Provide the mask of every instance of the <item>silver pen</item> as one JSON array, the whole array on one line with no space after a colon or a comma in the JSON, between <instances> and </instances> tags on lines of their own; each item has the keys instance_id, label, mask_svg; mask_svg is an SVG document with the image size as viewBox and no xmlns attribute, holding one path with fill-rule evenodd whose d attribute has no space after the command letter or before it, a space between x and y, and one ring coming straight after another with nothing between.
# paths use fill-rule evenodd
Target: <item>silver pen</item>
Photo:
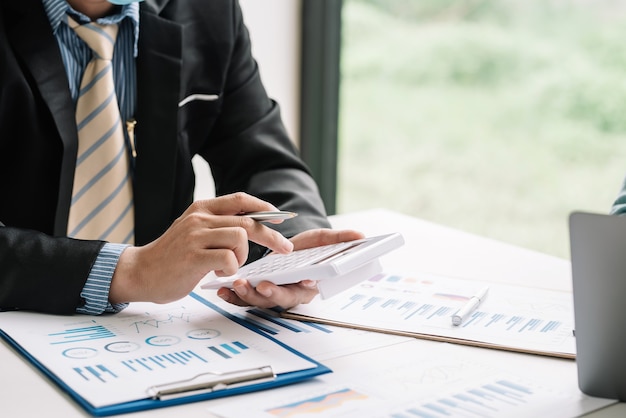
<instances>
[{"instance_id":1,"label":"silver pen","mask_svg":"<svg viewBox=\"0 0 626 418\"><path fill-rule=\"evenodd\" d=\"M452 324L456 326L461 325L464 319L477 308L480 304L485 298L490 287L484 286L479 292L472 296L470 298L466 304L459 309L456 313L452 315Z\"/></svg>"},{"instance_id":2,"label":"silver pen","mask_svg":"<svg viewBox=\"0 0 626 418\"><path fill-rule=\"evenodd\" d=\"M260 212L254 212L242 213L240 216L248 217L254 219L255 221L262 222L282 220L289 219L298 215L294 212L284 211L262 211Z\"/></svg>"}]
</instances>

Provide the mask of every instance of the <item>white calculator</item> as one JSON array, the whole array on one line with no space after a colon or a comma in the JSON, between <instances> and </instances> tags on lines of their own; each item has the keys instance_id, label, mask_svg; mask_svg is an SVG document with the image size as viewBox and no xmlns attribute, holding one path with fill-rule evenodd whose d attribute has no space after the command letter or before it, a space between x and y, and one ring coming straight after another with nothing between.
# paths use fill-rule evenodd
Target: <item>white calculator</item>
<instances>
[{"instance_id":1,"label":"white calculator","mask_svg":"<svg viewBox=\"0 0 626 418\"><path fill-rule=\"evenodd\" d=\"M210 279L200 287L207 289L217 289L221 287L227 287L231 288L234 281L239 278L247 279L253 287L257 285L262 281L269 281L279 285L283 284L296 283L305 279L318 281L318 287L323 298L328 297L337 292L367 279L382 270L377 258L405 244L401 234L393 233L352 241L344 242L306 249L294 251L288 254L271 254L242 267L235 275L227 277L218 277L211 273L205 277ZM324 286L327 281L332 283Z\"/></svg>"}]
</instances>

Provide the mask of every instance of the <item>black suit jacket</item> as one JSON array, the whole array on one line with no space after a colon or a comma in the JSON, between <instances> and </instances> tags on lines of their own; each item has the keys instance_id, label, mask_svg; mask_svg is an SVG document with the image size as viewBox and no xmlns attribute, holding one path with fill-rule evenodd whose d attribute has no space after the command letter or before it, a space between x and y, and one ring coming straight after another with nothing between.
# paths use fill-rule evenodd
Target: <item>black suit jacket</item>
<instances>
[{"instance_id":1,"label":"black suit jacket","mask_svg":"<svg viewBox=\"0 0 626 418\"><path fill-rule=\"evenodd\" d=\"M318 190L307 169L300 159L282 124L278 105L267 97L250 50L250 42L238 3L230 0L147 0L141 4L137 73L138 79L135 178L135 235L138 246L147 243L161 235L192 201L194 177L191 159L197 153L207 160L211 168L218 195L244 191L269 201L281 209L296 211L301 215L278 227L287 237L309 228L328 227ZM65 238L77 148L77 135L72 102L62 58L40 0L21 0L17 2L0 2L0 221L6 225L0 228L0 309L29 309L57 313L72 313L82 302L79 296L91 266L103 243ZM217 96L216 100L193 100L179 107L184 99L195 94Z\"/></svg>"}]
</instances>

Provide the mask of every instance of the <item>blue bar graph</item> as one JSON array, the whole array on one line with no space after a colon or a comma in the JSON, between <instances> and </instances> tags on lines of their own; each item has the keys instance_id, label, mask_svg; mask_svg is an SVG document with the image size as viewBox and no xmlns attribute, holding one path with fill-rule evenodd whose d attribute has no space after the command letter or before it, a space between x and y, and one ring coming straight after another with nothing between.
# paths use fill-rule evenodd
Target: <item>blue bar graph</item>
<instances>
[{"instance_id":1,"label":"blue bar graph","mask_svg":"<svg viewBox=\"0 0 626 418\"><path fill-rule=\"evenodd\" d=\"M425 412L417 410L418 409L409 409L408 412L412 415L410 416L415 416L423 418L436 418L435 416ZM405 415L398 415L398 417L403 417L401 418L408 417L409 416ZM392 416L396 417L396 414Z\"/></svg>"},{"instance_id":2,"label":"blue bar graph","mask_svg":"<svg viewBox=\"0 0 626 418\"><path fill-rule=\"evenodd\" d=\"M221 344L221 347L232 354L236 354L235 355L240 353L241 352L230 345L228 344Z\"/></svg>"},{"instance_id":3,"label":"blue bar graph","mask_svg":"<svg viewBox=\"0 0 626 418\"><path fill-rule=\"evenodd\" d=\"M434 308L434 305L428 304L422 304L420 307L405 317L405 320L411 319L414 315L425 315ZM412 306L410 307L415 306L415 304L410 302L405 304L407 307Z\"/></svg>"},{"instance_id":4,"label":"blue bar graph","mask_svg":"<svg viewBox=\"0 0 626 418\"><path fill-rule=\"evenodd\" d=\"M81 367L74 367L73 370L83 379L88 382L93 382L97 381L102 383L106 383L110 380L118 378L117 374L115 373L105 366L101 364L97 364L97 365Z\"/></svg>"},{"instance_id":5,"label":"blue bar graph","mask_svg":"<svg viewBox=\"0 0 626 418\"><path fill-rule=\"evenodd\" d=\"M443 307L440 307L431 314L428 318L431 319L431 318L439 316L439 317L449 315L452 308L445 306L441 306Z\"/></svg>"},{"instance_id":6,"label":"blue bar graph","mask_svg":"<svg viewBox=\"0 0 626 418\"><path fill-rule=\"evenodd\" d=\"M416 305L414 302L406 301L408 302L405 302L397 309L402 310L408 310L412 308Z\"/></svg>"},{"instance_id":7,"label":"blue bar graph","mask_svg":"<svg viewBox=\"0 0 626 418\"><path fill-rule=\"evenodd\" d=\"M510 325L507 329L507 330L511 330L511 329L519 324L524 318L519 316L512 316L506 323L507 325L511 324Z\"/></svg>"},{"instance_id":8,"label":"blue bar graph","mask_svg":"<svg viewBox=\"0 0 626 418\"><path fill-rule=\"evenodd\" d=\"M350 302L341 308L343 310L347 309L352 305L365 297L364 295L356 294L357 295L353 295L350 299Z\"/></svg>"},{"instance_id":9,"label":"blue bar graph","mask_svg":"<svg viewBox=\"0 0 626 418\"><path fill-rule=\"evenodd\" d=\"M302 324L303 324L310 327L327 334L333 333L333 331L327 327L321 325L316 323L310 322L302 322Z\"/></svg>"},{"instance_id":10,"label":"blue bar graph","mask_svg":"<svg viewBox=\"0 0 626 418\"><path fill-rule=\"evenodd\" d=\"M134 372L147 371L152 371L164 369L175 366L177 367L197 364L198 362L205 363L209 361L192 350L187 350L144 357L140 357L121 361L121 364L127 369Z\"/></svg>"},{"instance_id":11,"label":"blue bar graph","mask_svg":"<svg viewBox=\"0 0 626 418\"><path fill-rule=\"evenodd\" d=\"M501 314L493 314L490 321L485 325L487 327L491 325L496 324L502 319L505 318L505 315Z\"/></svg>"},{"instance_id":12,"label":"blue bar graph","mask_svg":"<svg viewBox=\"0 0 626 418\"><path fill-rule=\"evenodd\" d=\"M561 322L552 320L553 321L549 321L541 330L541 332L546 332L553 331L557 329L558 329L561 324Z\"/></svg>"},{"instance_id":13,"label":"blue bar graph","mask_svg":"<svg viewBox=\"0 0 626 418\"><path fill-rule=\"evenodd\" d=\"M233 315L243 321L249 326L253 328L264 332L271 335L277 335L281 332L279 329L262 323L245 315L234 313Z\"/></svg>"},{"instance_id":14,"label":"blue bar graph","mask_svg":"<svg viewBox=\"0 0 626 418\"><path fill-rule=\"evenodd\" d=\"M210 350L216 354L224 359L229 359L233 358L231 356L220 349L214 346L210 346L209 349Z\"/></svg>"},{"instance_id":15,"label":"blue bar graph","mask_svg":"<svg viewBox=\"0 0 626 418\"><path fill-rule=\"evenodd\" d=\"M493 284L486 300L469 313L460 325L454 325L451 316L464 306L479 285L464 279L440 278L426 274L422 277L402 277L389 275L362 283L328 301L320 302L320 309L304 307L294 309L295 317L315 317L327 323L348 324L392 332L402 332L431 335L436 338L454 338L460 340L493 343L507 347L570 357L575 354L575 342L572 337L571 296L566 292L546 290L541 290L540 301L527 297L528 288L522 287Z\"/></svg>"},{"instance_id":16,"label":"blue bar graph","mask_svg":"<svg viewBox=\"0 0 626 418\"><path fill-rule=\"evenodd\" d=\"M373 306L383 298L377 297L371 297L368 301L363 307L362 309L367 309L372 306Z\"/></svg>"},{"instance_id":17,"label":"blue bar graph","mask_svg":"<svg viewBox=\"0 0 626 418\"><path fill-rule=\"evenodd\" d=\"M209 346L208 348L210 351L224 359L231 359L233 356L241 354L242 351L249 349L249 347L239 341L235 341L231 343L224 343L217 346Z\"/></svg>"},{"instance_id":18,"label":"blue bar graph","mask_svg":"<svg viewBox=\"0 0 626 418\"><path fill-rule=\"evenodd\" d=\"M273 323L289 330L297 333L302 332L309 332L309 331L299 326L294 322L291 323L283 319L279 318L259 309L252 309L248 311L249 313Z\"/></svg>"},{"instance_id":19,"label":"blue bar graph","mask_svg":"<svg viewBox=\"0 0 626 418\"><path fill-rule=\"evenodd\" d=\"M338 306L339 310L349 315L356 315L360 316L359 312L365 312L375 318L388 321L405 320L408 328L413 323L432 323L448 325L450 321L449 317L458 309L460 297L450 293L439 292L416 297L403 291L403 297L395 297L391 295L383 296L374 295L374 290L360 290L346 297ZM543 318L477 310L468 317L460 328L475 329L481 328L493 330L498 328L502 330L517 333L532 333L536 335L554 333L562 328L563 322L553 318ZM394 276L387 276L383 282L388 283L404 282L401 278ZM438 303L438 299L448 300L448 302Z\"/></svg>"},{"instance_id":20,"label":"blue bar graph","mask_svg":"<svg viewBox=\"0 0 626 418\"><path fill-rule=\"evenodd\" d=\"M238 341L234 341L233 344L237 347L243 350L245 350L249 348L244 344Z\"/></svg>"},{"instance_id":21,"label":"blue bar graph","mask_svg":"<svg viewBox=\"0 0 626 418\"><path fill-rule=\"evenodd\" d=\"M93 326L69 329L60 332L48 334L53 340L49 343L53 345L70 343L115 337L117 335L105 327L100 325L95 325Z\"/></svg>"},{"instance_id":22,"label":"blue bar graph","mask_svg":"<svg viewBox=\"0 0 626 418\"><path fill-rule=\"evenodd\" d=\"M484 312L480 311L476 311L471 315L470 315L469 319L464 322L462 326L464 327L468 327L472 325L476 322L480 321L488 315Z\"/></svg>"},{"instance_id":23,"label":"blue bar graph","mask_svg":"<svg viewBox=\"0 0 626 418\"><path fill-rule=\"evenodd\" d=\"M500 379L481 386L447 396L421 400L412 405L408 405L389 413L388 417L393 418L415 417L428 418L453 417L459 416L486 417L493 417L506 416L516 411L518 407L528 403L535 394L533 390L521 384L504 379Z\"/></svg>"},{"instance_id":24,"label":"blue bar graph","mask_svg":"<svg viewBox=\"0 0 626 418\"><path fill-rule=\"evenodd\" d=\"M526 324L517 332L522 332L526 330L534 330L538 325L541 321L542 320L536 319L531 319L526 322Z\"/></svg>"},{"instance_id":25,"label":"blue bar graph","mask_svg":"<svg viewBox=\"0 0 626 418\"><path fill-rule=\"evenodd\" d=\"M384 308L390 307L394 307L400 301L397 299L388 299L388 300L384 302L381 306Z\"/></svg>"},{"instance_id":26,"label":"blue bar graph","mask_svg":"<svg viewBox=\"0 0 626 418\"><path fill-rule=\"evenodd\" d=\"M298 321L281 318L278 313L271 310L255 308L246 310L245 314L237 313L231 313L236 317L246 323L249 327L273 336L289 334L308 334L318 332L329 334L333 332L330 328L316 323L310 322Z\"/></svg>"}]
</instances>

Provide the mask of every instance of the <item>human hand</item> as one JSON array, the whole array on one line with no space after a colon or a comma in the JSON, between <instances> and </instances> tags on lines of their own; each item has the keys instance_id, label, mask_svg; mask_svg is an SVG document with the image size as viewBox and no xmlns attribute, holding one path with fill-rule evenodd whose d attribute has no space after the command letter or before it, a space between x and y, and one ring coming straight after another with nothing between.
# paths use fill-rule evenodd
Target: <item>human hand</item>
<instances>
[{"instance_id":1,"label":"human hand","mask_svg":"<svg viewBox=\"0 0 626 418\"><path fill-rule=\"evenodd\" d=\"M245 212L268 211L277 210L273 205L244 193L236 193L212 199L194 202L170 227L162 236L147 245L139 247L128 247L121 255L112 280L109 295L109 302L115 303L146 301L165 303L179 299L190 293L196 285L210 270L220 275L234 275L248 257L248 240L253 241L276 252L287 253L293 249L293 244L279 233L249 218L237 215Z\"/></svg>"},{"instance_id":2,"label":"human hand","mask_svg":"<svg viewBox=\"0 0 626 418\"><path fill-rule=\"evenodd\" d=\"M224 287L219 289L217 295L227 302L240 306L256 306L266 308L278 306L287 309L300 304L309 303L318 292L316 282L312 280L304 280L298 283L283 285L276 285L267 281L259 283L254 289L246 279L237 279L233 284L233 290ZM316 229L303 232L291 238L295 250L308 248L364 238L363 234L357 231L349 230Z\"/></svg>"}]
</instances>

